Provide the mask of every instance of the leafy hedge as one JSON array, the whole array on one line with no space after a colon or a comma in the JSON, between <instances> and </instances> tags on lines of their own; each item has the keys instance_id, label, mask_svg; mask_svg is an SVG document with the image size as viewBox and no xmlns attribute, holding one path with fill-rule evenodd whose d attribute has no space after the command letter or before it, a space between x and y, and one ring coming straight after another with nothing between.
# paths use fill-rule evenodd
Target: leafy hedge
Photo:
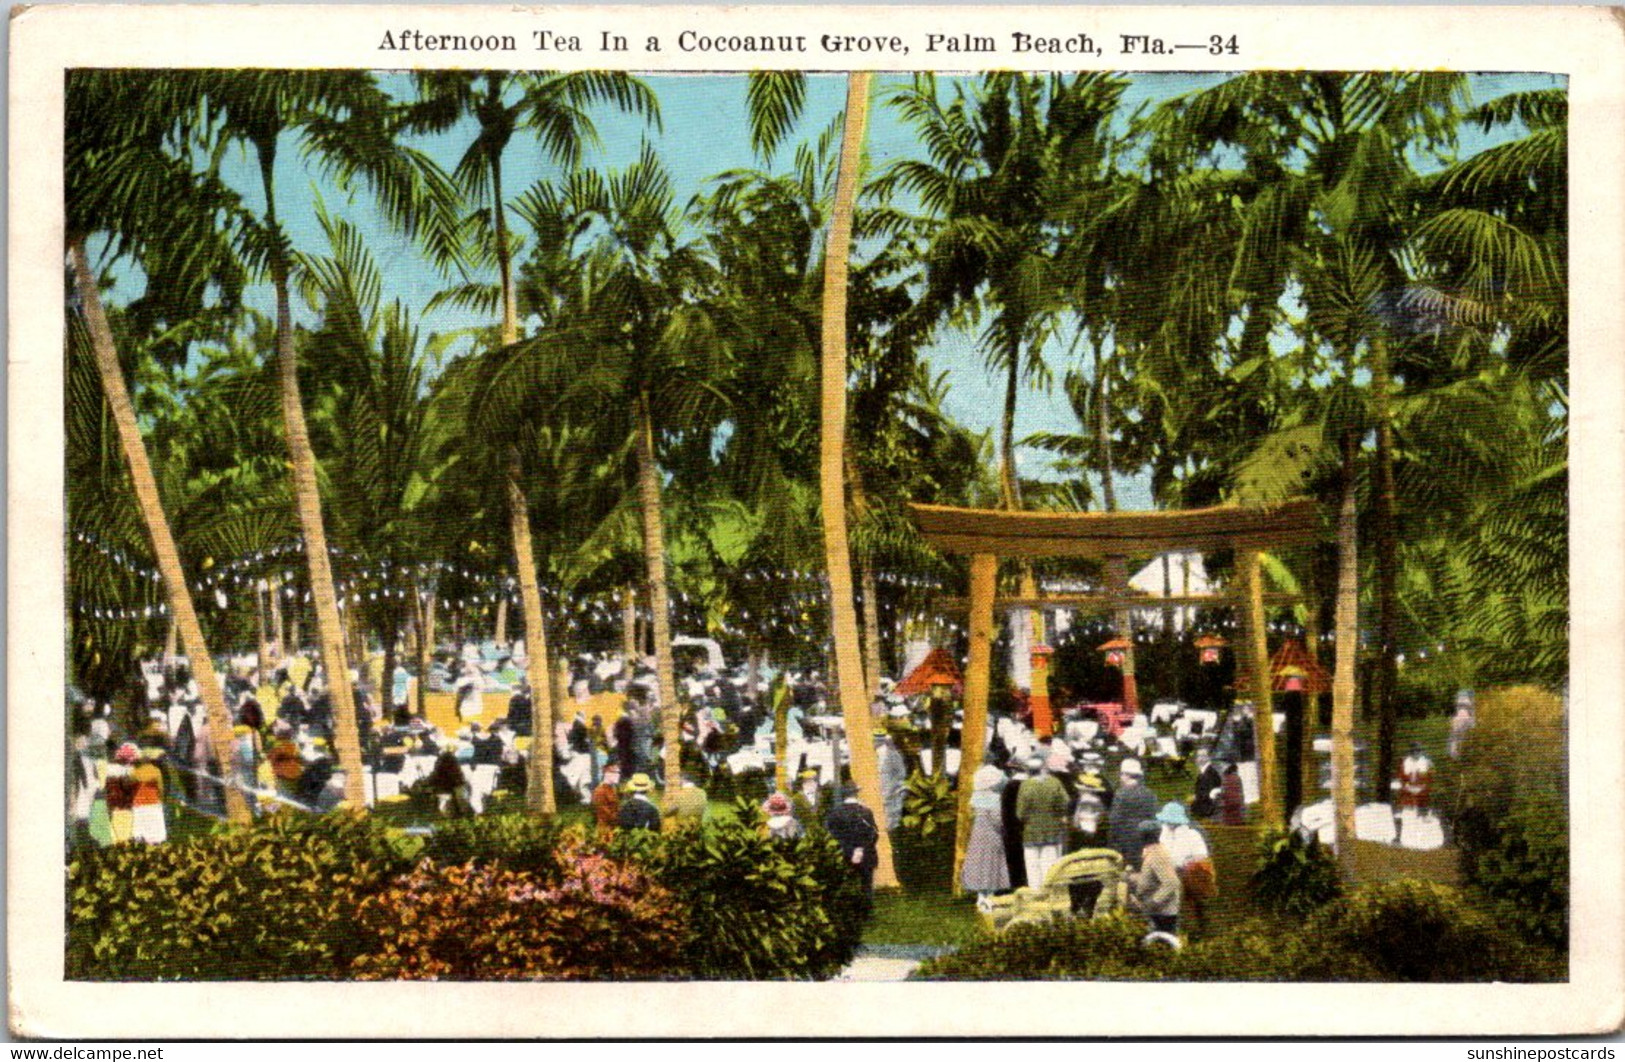
<instances>
[{"instance_id":1,"label":"leafy hedge","mask_svg":"<svg viewBox=\"0 0 1625 1062\"><path fill-rule=\"evenodd\" d=\"M425 842L421 855L439 865L455 866L473 862L480 865L499 864L506 869L536 874L550 880L562 871L558 851L564 832L556 823L525 815L481 815L439 823Z\"/></svg>"},{"instance_id":2,"label":"leafy hedge","mask_svg":"<svg viewBox=\"0 0 1625 1062\"><path fill-rule=\"evenodd\" d=\"M1147 931L1144 920L1122 914L1091 920L1063 920L1050 924L1031 923L1014 926L998 936L985 936L953 953L926 960L912 975L915 980L1133 980L1154 979L1167 963L1171 954L1166 948L1144 948L1141 943Z\"/></svg>"},{"instance_id":3,"label":"leafy hedge","mask_svg":"<svg viewBox=\"0 0 1625 1062\"><path fill-rule=\"evenodd\" d=\"M1533 938L1556 947L1565 947L1568 939L1569 877L1566 727L1560 698L1531 686L1488 691L1479 698L1478 725L1470 732L1454 770L1447 773L1440 802L1449 810L1467 881L1499 905L1501 919Z\"/></svg>"},{"instance_id":4,"label":"leafy hedge","mask_svg":"<svg viewBox=\"0 0 1625 1062\"><path fill-rule=\"evenodd\" d=\"M152 846L126 845L79 854L68 866L67 977L80 980L246 980L333 979L346 977L352 961L371 943L352 921L359 904L411 866L410 847L358 816L336 813L318 818L288 814L273 815L250 828L221 831L207 837Z\"/></svg>"},{"instance_id":5,"label":"leafy hedge","mask_svg":"<svg viewBox=\"0 0 1625 1062\"><path fill-rule=\"evenodd\" d=\"M671 893L652 882L643 870L586 849L580 840L568 839L556 851L556 880L543 882L537 874L487 865L438 866L426 858L411 874L361 904L357 917L363 932L376 939L376 945L356 960L353 974L361 980L650 980L683 975L683 914Z\"/></svg>"},{"instance_id":6,"label":"leafy hedge","mask_svg":"<svg viewBox=\"0 0 1625 1062\"><path fill-rule=\"evenodd\" d=\"M1524 942L1484 912L1470 905L1460 891L1428 882L1398 881L1361 886L1296 922L1253 920L1177 951L1143 944L1146 923L1125 914L1097 920L1017 926L998 936L984 936L955 953L927 961L913 976L930 980L1044 980L1279 981L1521 982L1562 980L1564 973L1560 955Z\"/></svg>"},{"instance_id":7,"label":"leafy hedge","mask_svg":"<svg viewBox=\"0 0 1625 1062\"><path fill-rule=\"evenodd\" d=\"M860 940L865 901L856 876L842 863L837 845L821 830L813 830L794 842L772 841L746 823L721 820L697 829L657 835L641 831L621 831L611 846L611 852L640 865L677 897L685 913L687 934L682 954L692 977L711 980L829 978L850 962Z\"/></svg>"},{"instance_id":8,"label":"leafy hedge","mask_svg":"<svg viewBox=\"0 0 1625 1062\"><path fill-rule=\"evenodd\" d=\"M1330 851L1319 844L1316 838L1305 839L1295 830L1276 829L1264 832L1259 841L1259 865L1251 879L1253 900L1264 909L1278 914L1297 917L1306 915L1340 896L1342 888L1335 861Z\"/></svg>"},{"instance_id":9,"label":"leafy hedge","mask_svg":"<svg viewBox=\"0 0 1625 1062\"><path fill-rule=\"evenodd\" d=\"M828 978L849 963L859 943L868 905L858 880L821 828L794 842L771 841L749 825L726 821L668 835L623 830L605 852L582 833L519 816L489 816L444 824L424 843L392 835L374 821L338 814L317 818L280 814L246 829L224 829L196 842L122 846L85 854L69 865L68 972L75 979L148 980L247 980L435 977L461 979Z\"/></svg>"}]
</instances>

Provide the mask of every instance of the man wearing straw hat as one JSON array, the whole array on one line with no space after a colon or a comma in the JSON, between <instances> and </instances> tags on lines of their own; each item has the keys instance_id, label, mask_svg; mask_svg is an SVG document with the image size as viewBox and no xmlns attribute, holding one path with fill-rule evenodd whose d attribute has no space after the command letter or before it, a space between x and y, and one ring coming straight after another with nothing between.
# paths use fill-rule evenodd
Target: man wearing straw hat
<instances>
[{"instance_id":1,"label":"man wearing straw hat","mask_svg":"<svg viewBox=\"0 0 1625 1062\"><path fill-rule=\"evenodd\" d=\"M647 774L640 772L632 775L626 787L628 798L621 803L617 822L622 829L644 829L659 832L661 828L661 814L650 798L654 783Z\"/></svg>"}]
</instances>

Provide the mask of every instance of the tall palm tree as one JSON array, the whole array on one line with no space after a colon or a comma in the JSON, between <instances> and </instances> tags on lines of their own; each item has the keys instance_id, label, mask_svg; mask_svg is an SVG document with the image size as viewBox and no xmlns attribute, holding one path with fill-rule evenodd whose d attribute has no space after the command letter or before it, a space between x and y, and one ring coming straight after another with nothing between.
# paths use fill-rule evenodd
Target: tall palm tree
<instances>
[{"instance_id":1,"label":"tall palm tree","mask_svg":"<svg viewBox=\"0 0 1625 1062\"><path fill-rule=\"evenodd\" d=\"M476 229L487 225L488 240L479 241L498 270L497 304L502 315L497 344L507 348L519 340L518 310L503 179L504 154L515 132L525 126L535 132L546 156L559 165L575 166L584 144L597 138L587 108L594 103L610 102L625 110L658 118L658 103L645 86L634 78L616 72L536 73L436 71L415 74L420 99L404 111L404 127L415 132L444 132L469 116L475 119L478 131L453 173L465 197L482 202L474 217ZM521 456L515 449L503 461L512 538L527 645L527 679L532 692L537 746L532 753L533 783L526 792L531 812L550 816L554 810L551 769L552 685L546 653L546 630ZM477 283L451 291L443 301L489 306L489 291Z\"/></svg>"},{"instance_id":2,"label":"tall palm tree","mask_svg":"<svg viewBox=\"0 0 1625 1062\"><path fill-rule=\"evenodd\" d=\"M379 571L380 592L365 595L354 605L383 647L382 704L390 708L399 637L411 609L406 583L414 567L440 558L429 552L437 537L425 517L435 509L438 486L454 459L442 452L440 410L426 384L431 365L417 330L402 302L382 302L382 277L356 226L331 216L318 203L318 219L333 251L329 256L300 256L302 284L307 302L322 314L319 326L304 339L322 357L313 360L310 392L321 397L315 421L337 538L357 561Z\"/></svg>"},{"instance_id":3,"label":"tall palm tree","mask_svg":"<svg viewBox=\"0 0 1625 1062\"><path fill-rule=\"evenodd\" d=\"M197 179L185 169L185 152L193 145L185 125L171 151L177 116L196 101L185 85L154 75L75 71L67 79L66 236L74 287L105 396L129 470L137 505L157 562L166 598L204 701L216 762L230 764L232 719L207 646L137 421L88 251L90 235L104 232L123 250L157 249L190 262L193 291L204 286L195 269L230 260L199 215L171 209L176 189L188 189L213 208L231 208L230 198L213 179ZM233 823L247 823L251 815L240 790L226 788L227 817Z\"/></svg>"},{"instance_id":4,"label":"tall palm tree","mask_svg":"<svg viewBox=\"0 0 1625 1062\"><path fill-rule=\"evenodd\" d=\"M671 601L662 496L661 452L668 435L707 434L726 403L715 385L725 353L695 293L710 274L697 248L680 240L680 218L666 173L647 144L638 160L624 170L606 177L593 171L576 171L559 185L541 184L528 191L516 207L538 233L538 273L550 274L553 323L534 338L494 352L490 391L507 393L513 402L544 405L576 429L594 433L605 452L629 454L640 523L669 783L675 786L681 772L681 711L671 650Z\"/></svg>"},{"instance_id":5,"label":"tall palm tree","mask_svg":"<svg viewBox=\"0 0 1625 1062\"><path fill-rule=\"evenodd\" d=\"M848 80L836 185L825 248L820 333L820 438L819 483L830 600L831 628L841 705L851 758L851 772L862 800L874 816L878 828L876 885L893 889L897 883L878 774L878 761L869 736L873 726L868 707L853 590L851 551L847 533L846 456L848 304L849 258L869 104L870 74L851 71ZM761 73L750 76L749 97L753 147L768 156L800 117L805 100L805 75L785 73Z\"/></svg>"},{"instance_id":6,"label":"tall palm tree","mask_svg":"<svg viewBox=\"0 0 1625 1062\"><path fill-rule=\"evenodd\" d=\"M1248 309L1240 345L1242 358L1267 357L1270 332L1280 320L1287 283L1328 279L1322 307L1343 315L1370 307L1336 307L1335 297L1360 294L1359 284L1375 283L1363 296L1374 300L1403 287L1405 274L1397 253L1406 238L1407 192L1415 183L1408 156L1452 149L1467 84L1465 75L1436 73L1405 74L1287 73L1249 73L1162 105L1152 120L1158 164L1176 159L1181 168L1194 168L1217 147L1238 151L1255 188L1245 201L1241 247L1231 273L1230 286L1243 296ZM1379 723L1379 750L1373 775L1379 786L1394 766L1398 639L1397 546L1392 437L1390 335L1380 315L1369 315L1365 327L1343 332L1350 343L1336 347L1338 360L1349 367L1363 349L1375 431L1373 519L1378 607L1376 699Z\"/></svg>"},{"instance_id":7,"label":"tall palm tree","mask_svg":"<svg viewBox=\"0 0 1625 1062\"><path fill-rule=\"evenodd\" d=\"M990 366L1006 375L1000 438L1001 478L1005 507L1020 508L1020 489L1015 462L1014 420L1022 379L1043 385L1050 379L1042 348L1054 331L1068 286L1058 268L1064 206L1096 179L1109 151L1108 127L1127 82L1118 76L1092 73L1068 77L989 73L968 93L962 86L945 106L934 75L921 74L893 97L902 115L917 127L931 158L896 161L875 183L876 194L887 198L895 191L911 194L940 222L928 249L927 285L918 307L921 326L952 318L965 323L978 321L984 301L989 317L980 339Z\"/></svg>"},{"instance_id":8,"label":"tall palm tree","mask_svg":"<svg viewBox=\"0 0 1625 1062\"><path fill-rule=\"evenodd\" d=\"M263 214L245 231L245 242L259 257L271 281L275 298L276 358L280 374L282 410L293 492L304 542L318 636L332 704L336 752L345 778L345 798L356 809L365 806L363 768L353 691L324 522L316 462L300 390L290 291L294 262L279 216L275 174L283 134L297 135L309 155L342 187L359 180L371 188L388 216L410 235L422 238L430 254L438 260L452 260L459 252L452 211L453 196L450 184L426 155L400 146L391 127L389 101L370 74L358 71L236 71L208 71L188 76L200 79L221 140L248 144L258 165L264 201Z\"/></svg>"}]
</instances>

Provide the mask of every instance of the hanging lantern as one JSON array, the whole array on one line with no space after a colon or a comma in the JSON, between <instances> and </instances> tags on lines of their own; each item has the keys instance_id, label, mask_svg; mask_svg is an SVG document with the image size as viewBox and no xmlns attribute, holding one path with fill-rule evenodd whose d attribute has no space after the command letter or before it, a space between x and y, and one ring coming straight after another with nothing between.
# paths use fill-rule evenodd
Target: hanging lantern
<instances>
[{"instance_id":1,"label":"hanging lantern","mask_svg":"<svg viewBox=\"0 0 1625 1062\"><path fill-rule=\"evenodd\" d=\"M1126 651L1132 647L1132 643L1125 638L1118 636L1096 647L1104 654L1104 662L1108 667L1121 668L1126 658Z\"/></svg>"},{"instance_id":2,"label":"hanging lantern","mask_svg":"<svg viewBox=\"0 0 1625 1062\"><path fill-rule=\"evenodd\" d=\"M1308 672L1302 668L1289 665L1276 670L1277 679L1282 682L1282 692L1303 692L1305 688L1305 682L1308 677Z\"/></svg>"},{"instance_id":3,"label":"hanging lantern","mask_svg":"<svg viewBox=\"0 0 1625 1062\"><path fill-rule=\"evenodd\" d=\"M1222 649L1228 645L1227 640L1220 636L1214 635L1204 635L1195 640L1195 645L1199 652L1199 660L1202 665L1216 665L1220 663Z\"/></svg>"}]
</instances>

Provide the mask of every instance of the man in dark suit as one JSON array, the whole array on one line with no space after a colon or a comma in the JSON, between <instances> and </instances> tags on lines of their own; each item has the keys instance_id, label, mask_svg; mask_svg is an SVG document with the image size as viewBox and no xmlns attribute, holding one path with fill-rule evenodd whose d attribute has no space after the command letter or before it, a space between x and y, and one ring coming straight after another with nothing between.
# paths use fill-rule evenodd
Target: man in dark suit
<instances>
[{"instance_id":1,"label":"man in dark suit","mask_svg":"<svg viewBox=\"0 0 1625 1062\"><path fill-rule=\"evenodd\" d=\"M659 833L661 828L661 814L650 798L653 783L647 774L639 773L632 776L626 788L631 797L621 802L618 814L618 826L623 829L646 829Z\"/></svg>"},{"instance_id":2,"label":"man in dark suit","mask_svg":"<svg viewBox=\"0 0 1625 1062\"><path fill-rule=\"evenodd\" d=\"M530 688L527 681L522 677L518 681L516 690L511 697L506 718L509 726L516 735L527 736L532 734L533 705Z\"/></svg>"},{"instance_id":3,"label":"man in dark suit","mask_svg":"<svg viewBox=\"0 0 1625 1062\"><path fill-rule=\"evenodd\" d=\"M878 831L872 812L860 802L856 787L848 785L842 789L843 801L831 810L826 820L826 828L840 847L844 862L860 875L866 897L872 897L874 876L878 861L877 849Z\"/></svg>"}]
</instances>

